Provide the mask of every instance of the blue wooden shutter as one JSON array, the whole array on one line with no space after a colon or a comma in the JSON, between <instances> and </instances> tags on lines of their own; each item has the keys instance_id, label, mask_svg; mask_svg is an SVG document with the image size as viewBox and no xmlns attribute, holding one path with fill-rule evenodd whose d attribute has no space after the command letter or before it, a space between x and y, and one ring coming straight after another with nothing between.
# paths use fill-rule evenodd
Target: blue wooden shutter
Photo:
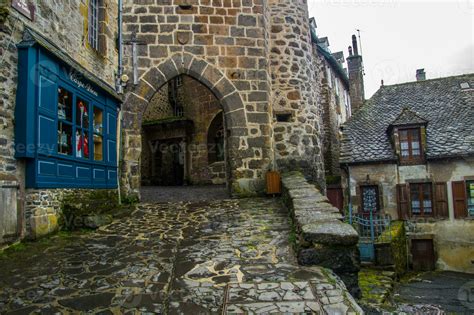
<instances>
[{"instance_id":1,"label":"blue wooden shutter","mask_svg":"<svg viewBox=\"0 0 474 315\"><path fill-rule=\"evenodd\" d=\"M57 109L57 84L50 78L40 74L39 81L38 80L39 87L38 122L38 153L50 155L55 153L57 142L57 125L56 121Z\"/></svg>"},{"instance_id":2,"label":"blue wooden shutter","mask_svg":"<svg viewBox=\"0 0 474 315\"><path fill-rule=\"evenodd\" d=\"M107 109L106 128L106 135L107 147L106 151L107 157L107 164L113 166L117 165L117 112L110 109Z\"/></svg>"}]
</instances>

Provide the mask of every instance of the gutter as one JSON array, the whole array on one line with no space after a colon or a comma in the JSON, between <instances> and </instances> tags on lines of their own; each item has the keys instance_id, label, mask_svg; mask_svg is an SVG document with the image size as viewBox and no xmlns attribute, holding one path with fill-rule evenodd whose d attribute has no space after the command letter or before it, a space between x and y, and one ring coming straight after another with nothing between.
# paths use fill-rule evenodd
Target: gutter
<instances>
[{"instance_id":1,"label":"gutter","mask_svg":"<svg viewBox=\"0 0 474 315\"><path fill-rule=\"evenodd\" d=\"M123 70L123 48L122 50L123 40L123 0L118 0L118 71L116 81L116 87L117 93L122 94L123 92L122 80Z\"/></svg>"},{"instance_id":2,"label":"gutter","mask_svg":"<svg viewBox=\"0 0 474 315\"><path fill-rule=\"evenodd\" d=\"M118 94L123 94L122 76L123 74L123 51L122 47L123 43L123 4L123 0L118 0L118 64L118 72L116 80L116 89ZM120 206L122 204L121 187L120 183L121 175L121 169L120 164L122 160L121 152L122 153L121 147L122 143L122 130L121 125L123 112L121 106L117 116L118 120L117 125L117 180L118 202Z\"/></svg>"}]
</instances>

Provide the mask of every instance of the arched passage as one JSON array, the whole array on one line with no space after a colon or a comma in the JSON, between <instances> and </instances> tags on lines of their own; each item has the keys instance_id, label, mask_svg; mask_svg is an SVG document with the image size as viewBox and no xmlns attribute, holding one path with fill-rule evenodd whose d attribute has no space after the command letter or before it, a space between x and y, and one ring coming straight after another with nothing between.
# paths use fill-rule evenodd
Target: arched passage
<instances>
[{"instance_id":1,"label":"arched passage","mask_svg":"<svg viewBox=\"0 0 474 315\"><path fill-rule=\"evenodd\" d=\"M122 190L128 194L139 194L139 189L141 185L140 157L142 152L141 127L145 110L153 97L166 83L180 75L188 75L206 86L218 100L222 108L225 124L225 129L227 148L226 164L227 168L226 182L231 185L244 173L245 167L242 162L244 154L249 155L249 151L244 150L247 145L248 128L245 108L240 95L236 88L225 76L222 72L206 61L195 57L189 54L178 53L165 60L156 67L150 68L141 78L137 86L127 96L122 108L123 112L122 127L123 140L121 174L121 182Z\"/></svg>"}]
</instances>

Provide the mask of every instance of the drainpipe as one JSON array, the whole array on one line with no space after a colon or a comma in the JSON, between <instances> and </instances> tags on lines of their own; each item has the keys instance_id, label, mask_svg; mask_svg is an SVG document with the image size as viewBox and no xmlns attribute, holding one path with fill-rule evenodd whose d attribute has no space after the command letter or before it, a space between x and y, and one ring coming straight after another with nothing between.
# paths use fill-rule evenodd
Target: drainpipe
<instances>
[{"instance_id":1,"label":"drainpipe","mask_svg":"<svg viewBox=\"0 0 474 315\"><path fill-rule=\"evenodd\" d=\"M120 107L117 117L117 155L116 153L117 159L117 179L118 199L119 205L123 204L122 203L121 193L120 178L121 171L120 166L120 162L122 159L121 153L122 133L121 127L122 115L122 110Z\"/></svg>"},{"instance_id":2,"label":"drainpipe","mask_svg":"<svg viewBox=\"0 0 474 315\"><path fill-rule=\"evenodd\" d=\"M116 81L116 89L119 94L123 93L122 77L123 73L123 54L122 49L123 37L122 26L123 4L123 0L118 0L118 73ZM120 178L121 169L120 171L121 152L121 148L122 138L121 130L122 112L121 105L117 117L117 156L117 177L118 199L119 205L123 204L122 203L121 193Z\"/></svg>"},{"instance_id":3,"label":"drainpipe","mask_svg":"<svg viewBox=\"0 0 474 315\"><path fill-rule=\"evenodd\" d=\"M123 53L122 49L123 37L123 33L122 29L123 25L122 19L123 13L123 0L118 0L118 72L116 82L116 89L119 94L123 93L122 79L123 71Z\"/></svg>"}]
</instances>

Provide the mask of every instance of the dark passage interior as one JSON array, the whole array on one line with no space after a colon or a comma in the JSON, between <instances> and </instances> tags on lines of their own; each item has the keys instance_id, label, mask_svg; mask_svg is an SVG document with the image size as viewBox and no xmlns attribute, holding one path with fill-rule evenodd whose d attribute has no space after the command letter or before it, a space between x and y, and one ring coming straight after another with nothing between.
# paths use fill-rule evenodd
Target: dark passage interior
<instances>
[{"instance_id":1,"label":"dark passage interior","mask_svg":"<svg viewBox=\"0 0 474 315\"><path fill-rule=\"evenodd\" d=\"M217 185L226 183L225 158L225 131L222 110L218 100L207 87L191 77L183 75L173 79L166 84L156 93L145 111L143 119L142 130L141 179L143 186Z\"/></svg>"}]
</instances>

